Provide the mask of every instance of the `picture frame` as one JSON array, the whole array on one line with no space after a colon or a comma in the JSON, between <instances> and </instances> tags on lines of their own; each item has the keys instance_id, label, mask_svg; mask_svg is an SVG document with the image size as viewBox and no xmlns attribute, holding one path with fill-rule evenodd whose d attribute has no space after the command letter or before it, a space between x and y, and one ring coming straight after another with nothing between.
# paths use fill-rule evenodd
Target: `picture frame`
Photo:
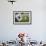
<instances>
[{"instance_id":1,"label":"picture frame","mask_svg":"<svg viewBox=\"0 0 46 46\"><path fill-rule=\"evenodd\" d=\"M32 24L32 11L13 11L13 24L16 25L23 25Z\"/></svg>"}]
</instances>

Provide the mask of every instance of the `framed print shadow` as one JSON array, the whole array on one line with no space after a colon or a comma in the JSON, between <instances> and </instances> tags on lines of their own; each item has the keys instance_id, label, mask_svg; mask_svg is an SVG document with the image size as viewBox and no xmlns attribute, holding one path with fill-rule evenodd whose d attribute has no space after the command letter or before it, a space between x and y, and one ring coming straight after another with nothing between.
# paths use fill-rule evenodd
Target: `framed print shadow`
<instances>
[{"instance_id":1,"label":"framed print shadow","mask_svg":"<svg viewBox=\"0 0 46 46\"><path fill-rule=\"evenodd\" d=\"M13 24L18 25L23 25L32 24L32 12L30 11L13 11Z\"/></svg>"}]
</instances>

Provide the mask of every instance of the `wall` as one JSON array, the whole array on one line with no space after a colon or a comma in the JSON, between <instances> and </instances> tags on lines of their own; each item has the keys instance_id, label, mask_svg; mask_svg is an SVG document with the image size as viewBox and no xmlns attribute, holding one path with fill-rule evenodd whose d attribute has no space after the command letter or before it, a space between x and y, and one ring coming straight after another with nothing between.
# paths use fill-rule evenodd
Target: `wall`
<instances>
[{"instance_id":1,"label":"wall","mask_svg":"<svg viewBox=\"0 0 46 46\"><path fill-rule=\"evenodd\" d=\"M6 0L0 0L0 40L12 40L10 39L15 40L15 38L16 38L18 33L21 32L25 32L31 34L31 38L38 41L42 40L46 40L46 36L45 38L46 32L45 34L46 30L45 32L46 28L45 29L46 25L46 20L45 22L46 18L45 14L46 15L45 13L44 15L45 12L44 7L45 3L44 5L43 0L17 0L13 5L9 2ZM27 10L25 11L30 11L31 9L32 13L32 25L14 25L13 22L13 11L19 11L17 10L22 11L23 9L23 11Z\"/></svg>"}]
</instances>

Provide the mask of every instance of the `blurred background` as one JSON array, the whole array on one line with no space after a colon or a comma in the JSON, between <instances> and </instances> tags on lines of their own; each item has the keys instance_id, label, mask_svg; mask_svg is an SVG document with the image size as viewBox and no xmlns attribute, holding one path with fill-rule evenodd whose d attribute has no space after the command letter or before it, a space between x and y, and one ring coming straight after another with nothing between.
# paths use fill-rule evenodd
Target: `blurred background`
<instances>
[{"instance_id":1,"label":"blurred background","mask_svg":"<svg viewBox=\"0 0 46 46\"><path fill-rule=\"evenodd\" d=\"M46 5L46 1L44 0L16 0L16 1L13 5L9 2L7 1L9 0L0 0L0 41L5 40L3 41L11 40L15 40L15 37L16 39L19 32L24 32L32 35L30 36L33 40L34 39L38 41L42 41L40 40L45 41L46 39L46 7L45 9ZM32 24L30 25L14 25L13 22L13 11L32 11Z\"/></svg>"}]
</instances>

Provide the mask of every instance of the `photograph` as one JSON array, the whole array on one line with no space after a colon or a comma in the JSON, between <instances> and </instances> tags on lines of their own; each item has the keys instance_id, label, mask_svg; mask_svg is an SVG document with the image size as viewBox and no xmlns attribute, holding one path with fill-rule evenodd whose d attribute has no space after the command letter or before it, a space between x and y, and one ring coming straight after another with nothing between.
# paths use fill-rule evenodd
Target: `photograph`
<instances>
[{"instance_id":1,"label":"photograph","mask_svg":"<svg viewBox=\"0 0 46 46\"><path fill-rule=\"evenodd\" d=\"M0 46L46 46L46 0L0 0Z\"/></svg>"},{"instance_id":2,"label":"photograph","mask_svg":"<svg viewBox=\"0 0 46 46\"><path fill-rule=\"evenodd\" d=\"M13 11L13 24L32 24L32 12L30 11Z\"/></svg>"}]
</instances>

